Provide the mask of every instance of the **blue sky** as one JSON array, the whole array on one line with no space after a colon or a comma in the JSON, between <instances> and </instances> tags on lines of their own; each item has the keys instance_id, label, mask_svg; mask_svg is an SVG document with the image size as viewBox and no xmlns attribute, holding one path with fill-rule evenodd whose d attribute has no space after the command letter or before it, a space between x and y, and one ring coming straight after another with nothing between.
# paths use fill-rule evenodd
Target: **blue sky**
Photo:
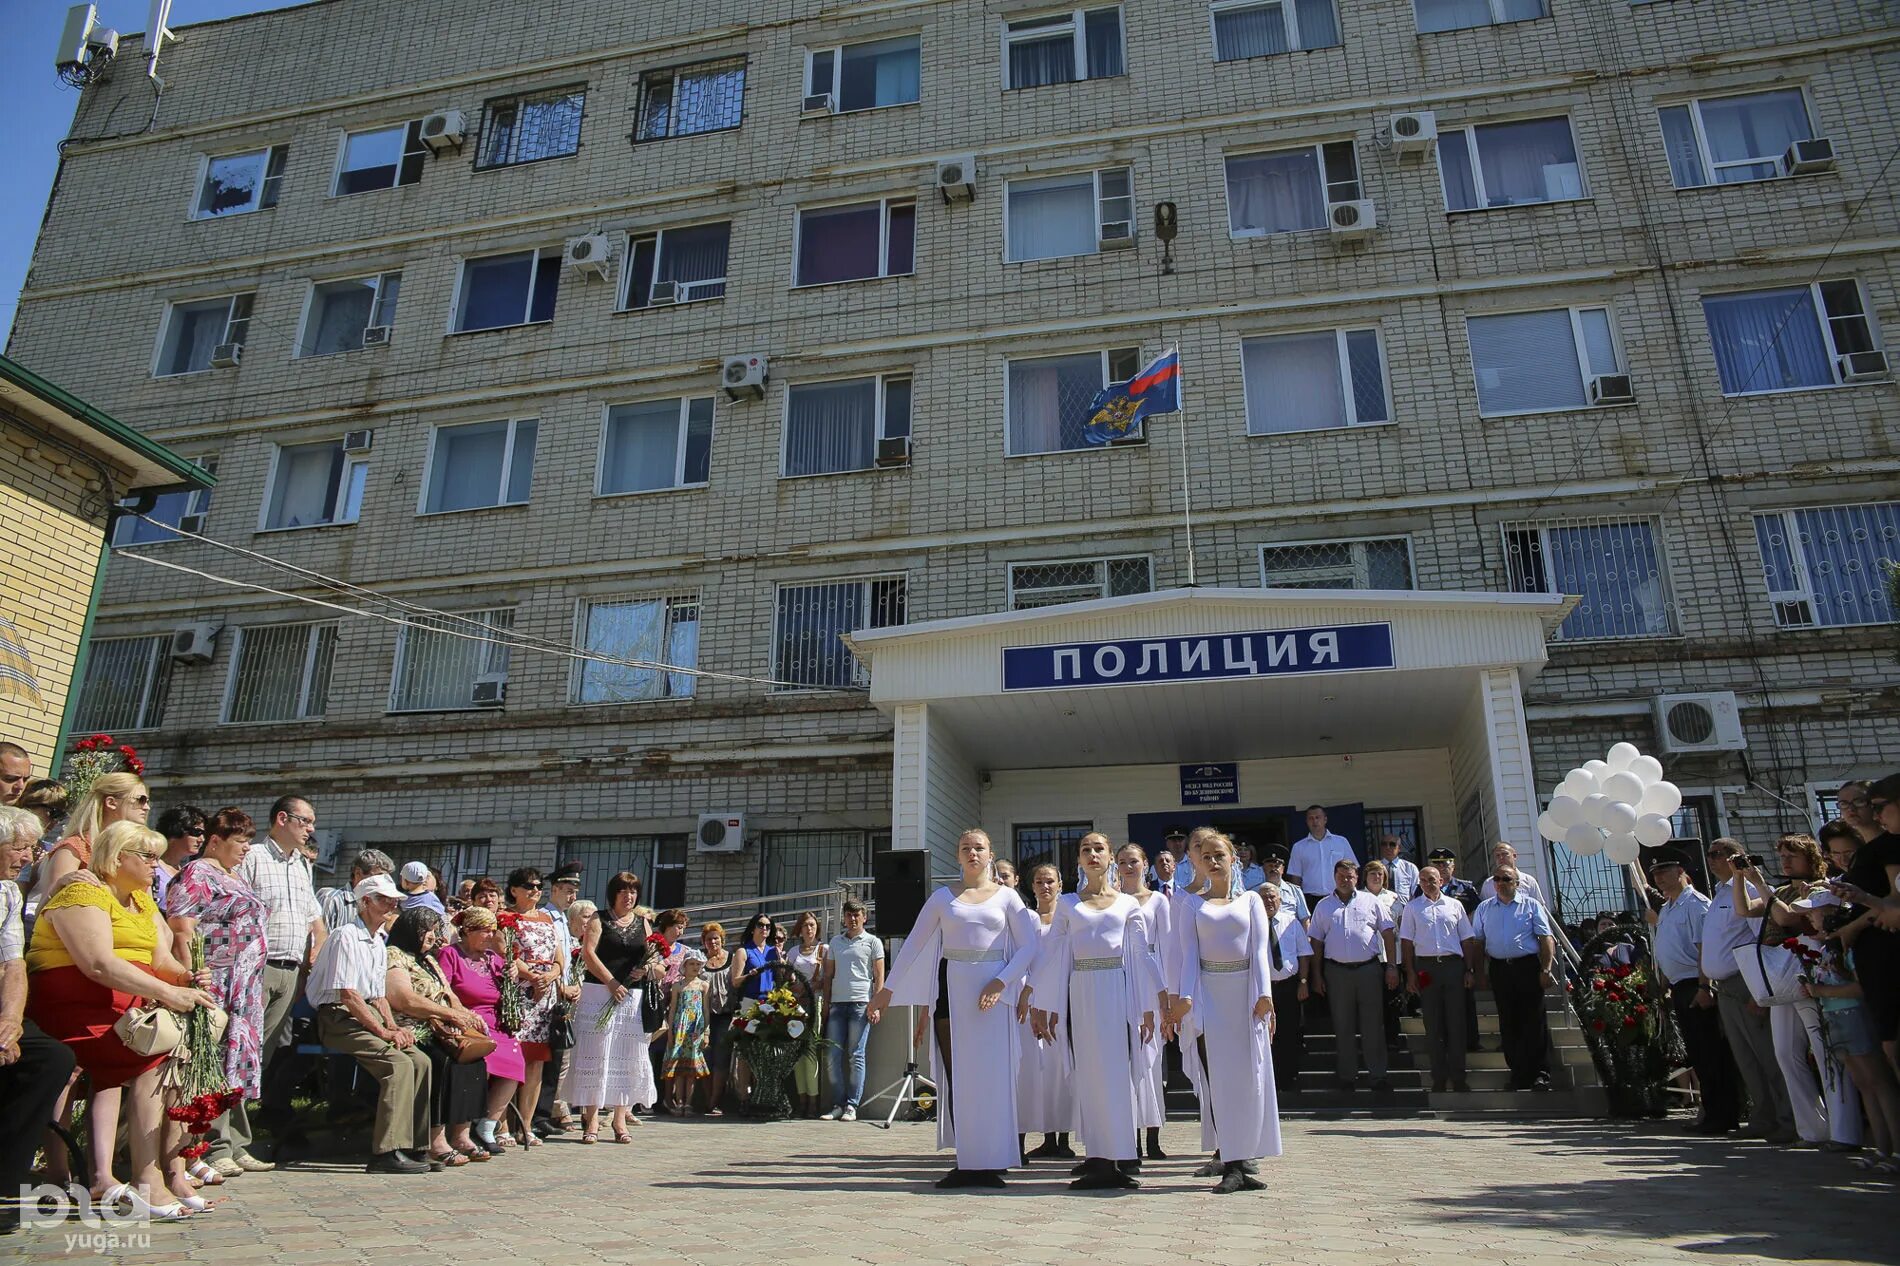
<instances>
[{"instance_id":1,"label":"blue sky","mask_svg":"<svg viewBox=\"0 0 1900 1266\"><path fill-rule=\"evenodd\" d=\"M0 0L0 117L5 119L9 135L4 148L9 189L0 200L0 330L9 332L57 165L57 145L68 132L80 93L61 84L54 71L55 53L69 6L61 0ZM192 23L288 6L298 0L175 0L169 24L175 31ZM151 0L96 0L100 24L127 33L145 30Z\"/></svg>"}]
</instances>

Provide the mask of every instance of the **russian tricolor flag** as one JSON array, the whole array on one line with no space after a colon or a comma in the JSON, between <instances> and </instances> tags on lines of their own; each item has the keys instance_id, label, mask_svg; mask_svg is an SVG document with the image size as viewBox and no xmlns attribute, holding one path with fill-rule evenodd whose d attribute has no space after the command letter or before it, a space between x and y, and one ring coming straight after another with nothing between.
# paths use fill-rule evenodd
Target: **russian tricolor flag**
<instances>
[{"instance_id":1,"label":"russian tricolor flag","mask_svg":"<svg viewBox=\"0 0 1900 1266\"><path fill-rule=\"evenodd\" d=\"M1142 402L1142 416L1180 412L1180 394L1181 364L1178 348L1170 348L1128 382L1128 395Z\"/></svg>"},{"instance_id":2,"label":"russian tricolor flag","mask_svg":"<svg viewBox=\"0 0 1900 1266\"><path fill-rule=\"evenodd\" d=\"M1171 348L1127 382L1106 388L1092 401L1082 435L1087 443L1097 445L1134 441L1140 437L1142 421L1149 415L1179 412L1181 367L1178 349Z\"/></svg>"}]
</instances>

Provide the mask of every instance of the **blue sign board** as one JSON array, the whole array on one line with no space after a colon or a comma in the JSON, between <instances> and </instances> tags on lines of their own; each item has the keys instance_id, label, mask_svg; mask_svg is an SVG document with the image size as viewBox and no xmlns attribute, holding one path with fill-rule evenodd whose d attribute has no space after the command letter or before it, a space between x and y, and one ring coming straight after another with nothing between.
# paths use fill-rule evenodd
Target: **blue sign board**
<instances>
[{"instance_id":1,"label":"blue sign board","mask_svg":"<svg viewBox=\"0 0 1900 1266\"><path fill-rule=\"evenodd\" d=\"M1109 641L1003 648L1003 691L1009 692L1395 669L1394 645L1390 623L1364 624L1206 635L1153 637Z\"/></svg>"},{"instance_id":2,"label":"blue sign board","mask_svg":"<svg viewBox=\"0 0 1900 1266\"><path fill-rule=\"evenodd\" d=\"M1206 763L1193 765L1180 764L1181 801L1184 806L1198 806L1228 804L1239 804L1237 763Z\"/></svg>"}]
</instances>

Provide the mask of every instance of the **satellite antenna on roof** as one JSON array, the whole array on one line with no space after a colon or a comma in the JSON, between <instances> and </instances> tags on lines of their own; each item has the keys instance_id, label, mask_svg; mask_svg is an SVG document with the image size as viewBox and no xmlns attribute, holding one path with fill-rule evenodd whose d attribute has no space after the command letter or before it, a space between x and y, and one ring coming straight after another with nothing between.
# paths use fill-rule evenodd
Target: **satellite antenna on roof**
<instances>
[{"instance_id":1,"label":"satellite antenna on roof","mask_svg":"<svg viewBox=\"0 0 1900 1266\"><path fill-rule=\"evenodd\" d=\"M178 38L167 26L172 0L152 0L145 36L147 68L147 76L158 82L156 68L160 54L166 41L175 42Z\"/></svg>"}]
</instances>

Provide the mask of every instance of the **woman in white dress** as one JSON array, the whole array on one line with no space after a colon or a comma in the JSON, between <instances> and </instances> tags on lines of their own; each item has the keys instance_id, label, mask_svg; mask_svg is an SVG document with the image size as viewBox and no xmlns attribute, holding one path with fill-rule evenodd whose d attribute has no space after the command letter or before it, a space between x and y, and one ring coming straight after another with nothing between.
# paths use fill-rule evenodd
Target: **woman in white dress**
<instances>
[{"instance_id":1,"label":"woman in white dress","mask_svg":"<svg viewBox=\"0 0 1900 1266\"><path fill-rule=\"evenodd\" d=\"M1019 995L1017 1007L1018 1038L1021 1048L1017 1077L1018 1128L1025 1134L1041 1132L1044 1141L1025 1155L1030 1158L1075 1158L1075 1153L1068 1140L1074 1114L1070 1084L1060 1049L1055 1042L1035 1038L1029 1024L1031 990L1026 985ZM1062 889L1060 868L1048 862L1032 868L1031 883L1040 940L1052 922Z\"/></svg>"},{"instance_id":2,"label":"woman in white dress","mask_svg":"<svg viewBox=\"0 0 1900 1266\"><path fill-rule=\"evenodd\" d=\"M1127 843L1116 853L1116 871L1121 891L1133 897L1140 908L1136 917L1142 921L1146 947L1153 962L1163 995L1157 1017L1167 1016L1171 1003L1171 981L1164 951L1171 939L1170 900L1147 887L1148 857L1140 844ZM1137 1126L1146 1135L1143 1153L1147 1159L1166 1159L1159 1140L1160 1128L1166 1121L1164 1051L1165 1041L1156 1033L1135 1052Z\"/></svg>"},{"instance_id":3,"label":"woman in white dress","mask_svg":"<svg viewBox=\"0 0 1900 1266\"><path fill-rule=\"evenodd\" d=\"M1139 1169L1135 1083L1139 1049L1154 1038L1161 987L1160 974L1148 950L1138 902L1114 887L1110 841L1098 832L1084 835L1077 848L1084 881L1076 893L1062 896L1032 972L1032 1028L1038 1037L1056 1037L1073 1068L1074 1120L1087 1157L1071 1187L1080 1190L1139 1187L1132 1173ZM1050 1016L1067 1017L1067 1039L1051 1021Z\"/></svg>"},{"instance_id":4,"label":"woman in white dress","mask_svg":"<svg viewBox=\"0 0 1900 1266\"><path fill-rule=\"evenodd\" d=\"M1017 1026L1012 1007L996 1007L1011 984L1019 985L1038 953L1039 923L1014 890L1002 887L993 877L991 843L985 832L971 829L958 840L962 885L932 892L897 955L884 988L872 998L866 1016L874 1024L891 1004L931 1007L938 1000L940 963L948 996L948 1040L933 1042L933 1072L940 1094L938 1146L956 1151L956 1167L936 1183L940 1187L1002 1187L1004 1171L1021 1162L1016 1106Z\"/></svg>"},{"instance_id":5,"label":"woman in white dress","mask_svg":"<svg viewBox=\"0 0 1900 1266\"><path fill-rule=\"evenodd\" d=\"M1281 1153L1277 1098L1270 1053L1274 1017L1270 978L1271 924L1259 895L1241 889L1231 842L1218 834L1205 842L1198 861L1209 881L1209 896L1189 896L1175 907L1178 977L1171 1021L1198 1053L1202 1082L1201 1106L1204 1138L1210 1137L1222 1169L1216 1193L1263 1189L1254 1161Z\"/></svg>"}]
</instances>

